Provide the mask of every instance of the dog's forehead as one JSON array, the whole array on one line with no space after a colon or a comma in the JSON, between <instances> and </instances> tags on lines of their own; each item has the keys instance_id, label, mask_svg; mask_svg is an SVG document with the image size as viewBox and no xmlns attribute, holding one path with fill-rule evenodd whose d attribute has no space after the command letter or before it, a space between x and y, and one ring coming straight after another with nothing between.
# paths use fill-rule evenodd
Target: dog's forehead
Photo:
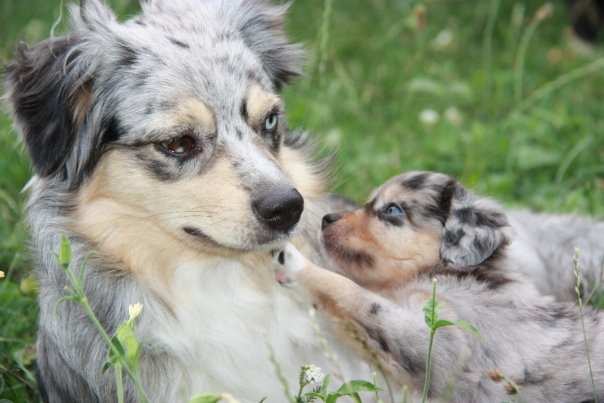
<instances>
[{"instance_id":1,"label":"dog's forehead","mask_svg":"<svg viewBox=\"0 0 604 403\"><path fill-rule=\"evenodd\" d=\"M115 68L116 63L108 63L102 91L112 91L122 115L130 116L153 115L159 112L175 108L182 99L196 98L220 116L237 113L243 99L248 96L250 86L258 87L268 94L273 92L273 85L256 54L249 49L236 26L221 20L216 8L202 2L191 4L181 0L168 7L145 7L143 13L116 27L118 41L113 42L108 52L122 55Z\"/></svg>"}]
</instances>

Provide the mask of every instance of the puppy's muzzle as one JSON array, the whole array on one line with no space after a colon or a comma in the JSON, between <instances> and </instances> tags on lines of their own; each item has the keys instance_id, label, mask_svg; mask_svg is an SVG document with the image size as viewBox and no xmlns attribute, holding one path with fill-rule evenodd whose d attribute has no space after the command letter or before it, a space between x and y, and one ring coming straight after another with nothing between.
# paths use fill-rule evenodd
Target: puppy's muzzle
<instances>
[{"instance_id":1,"label":"puppy's muzzle","mask_svg":"<svg viewBox=\"0 0 604 403\"><path fill-rule=\"evenodd\" d=\"M292 230L299 220L304 208L304 200L301 194L293 187L288 189L272 189L265 192L259 197L252 202L252 208L255 215L259 221L271 230L283 233L287 233Z\"/></svg>"},{"instance_id":2,"label":"puppy's muzzle","mask_svg":"<svg viewBox=\"0 0 604 403\"><path fill-rule=\"evenodd\" d=\"M322 219L322 230L323 230L328 226L341 218L341 215L336 213L326 214Z\"/></svg>"}]
</instances>

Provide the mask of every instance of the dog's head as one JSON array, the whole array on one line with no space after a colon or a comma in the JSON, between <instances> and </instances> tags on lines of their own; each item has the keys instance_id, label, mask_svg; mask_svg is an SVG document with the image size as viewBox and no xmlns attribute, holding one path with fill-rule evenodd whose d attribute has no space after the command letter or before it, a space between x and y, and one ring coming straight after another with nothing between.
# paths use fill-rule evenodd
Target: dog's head
<instances>
[{"instance_id":1,"label":"dog's head","mask_svg":"<svg viewBox=\"0 0 604 403\"><path fill-rule=\"evenodd\" d=\"M499 207L488 199L476 198L454 179L443 174L427 172L409 172L391 179L374 192L365 206L350 213L326 215L323 219L322 234L324 246L342 272L365 287L376 289L382 289L402 283L420 271L441 265L462 269L481 264L494 255L495 251L507 243L507 219Z\"/></svg>"},{"instance_id":2,"label":"dog's head","mask_svg":"<svg viewBox=\"0 0 604 403\"><path fill-rule=\"evenodd\" d=\"M67 36L52 38L29 49L22 47L7 69L6 98L17 127L29 152L36 176L69 193L82 204L100 200L109 201L132 214L154 220L174 235L188 241L243 250L253 249L284 237L294 229L303 211L304 196L320 191L322 181L309 171L300 137L288 132L279 91L282 85L298 74L302 57L300 48L287 42L283 30L283 16L287 6L274 6L263 0L154 0L144 3L141 15L120 23L101 0L87 0L72 9L73 30Z\"/></svg>"}]
</instances>

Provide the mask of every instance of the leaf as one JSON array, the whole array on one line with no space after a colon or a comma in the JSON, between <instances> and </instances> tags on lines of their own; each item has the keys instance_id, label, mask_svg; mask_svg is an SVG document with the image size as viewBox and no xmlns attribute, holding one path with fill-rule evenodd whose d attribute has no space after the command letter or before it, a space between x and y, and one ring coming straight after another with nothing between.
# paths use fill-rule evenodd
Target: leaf
<instances>
[{"instance_id":1,"label":"leaf","mask_svg":"<svg viewBox=\"0 0 604 403\"><path fill-rule=\"evenodd\" d=\"M335 402L340 397L349 396L353 397L356 401L360 403L362 402L357 392L375 392L380 390L377 386L372 383L368 381L360 380L352 380L342 385L339 389L334 392L330 393L325 400L326 403L331 403Z\"/></svg>"},{"instance_id":2,"label":"leaf","mask_svg":"<svg viewBox=\"0 0 604 403\"><path fill-rule=\"evenodd\" d=\"M431 299L426 302L426 303L423 308L425 323L427 324L429 328L433 328L432 327L433 307L432 309L433 300Z\"/></svg>"},{"instance_id":3,"label":"leaf","mask_svg":"<svg viewBox=\"0 0 604 403\"><path fill-rule=\"evenodd\" d=\"M461 328L474 336L478 338L482 338L477 328L470 323L466 321L462 320L457 320L452 322L452 324L456 326Z\"/></svg>"},{"instance_id":4,"label":"leaf","mask_svg":"<svg viewBox=\"0 0 604 403\"><path fill-rule=\"evenodd\" d=\"M433 318L436 320L438 318L438 314L441 309L443 305L437 300L435 302L432 298L427 301L423 308L423 311L425 315L425 322L429 327L430 329L434 329Z\"/></svg>"},{"instance_id":5,"label":"leaf","mask_svg":"<svg viewBox=\"0 0 604 403\"><path fill-rule=\"evenodd\" d=\"M326 375L324 378L322 385L320 390L323 395L323 399L324 399L327 392L327 389L329 385L331 378L330 380L330 375Z\"/></svg>"},{"instance_id":6,"label":"leaf","mask_svg":"<svg viewBox=\"0 0 604 403\"><path fill-rule=\"evenodd\" d=\"M114 338L117 342L116 347L119 345L120 352L127 363L134 371L138 371L138 360L141 347L139 341L138 341L134 332L134 323L130 321L127 321L120 326Z\"/></svg>"},{"instance_id":7,"label":"leaf","mask_svg":"<svg viewBox=\"0 0 604 403\"><path fill-rule=\"evenodd\" d=\"M409 81L407 85L409 92L414 93L433 95L442 95L445 89L442 83L432 79L424 77L418 77Z\"/></svg>"},{"instance_id":8,"label":"leaf","mask_svg":"<svg viewBox=\"0 0 604 403\"><path fill-rule=\"evenodd\" d=\"M434 323L433 328L435 330L439 328L449 326L454 325L454 322L448 320L440 319Z\"/></svg>"},{"instance_id":9,"label":"leaf","mask_svg":"<svg viewBox=\"0 0 604 403\"><path fill-rule=\"evenodd\" d=\"M21 292L26 295L37 295L39 290L39 283L37 279L34 275L30 274L22 279L19 286Z\"/></svg>"},{"instance_id":10,"label":"leaf","mask_svg":"<svg viewBox=\"0 0 604 403\"><path fill-rule=\"evenodd\" d=\"M102 373L105 373L107 370L108 369L112 367L114 365L109 361L105 363L102 368Z\"/></svg>"},{"instance_id":11,"label":"leaf","mask_svg":"<svg viewBox=\"0 0 604 403\"><path fill-rule=\"evenodd\" d=\"M368 381L362 380L352 380L342 385L336 392L373 392L381 390L377 386L372 383Z\"/></svg>"},{"instance_id":12,"label":"leaf","mask_svg":"<svg viewBox=\"0 0 604 403\"><path fill-rule=\"evenodd\" d=\"M61 237L61 242L59 254L58 259L59 257L59 263L60 263L62 267L66 269L69 265L71 260L71 249L69 241L63 234Z\"/></svg>"},{"instance_id":13,"label":"leaf","mask_svg":"<svg viewBox=\"0 0 604 403\"><path fill-rule=\"evenodd\" d=\"M523 171L526 171L538 168L549 167L554 167L558 165L562 158L561 154L556 150L551 149L540 146L526 145L519 145L516 150L516 162L519 169Z\"/></svg>"},{"instance_id":14,"label":"leaf","mask_svg":"<svg viewBox=\"0 0 604 403\"><path fill-rule=\"evenodd\" d=\"M192 397L189 401L189 403L215 403L219 402L222 398L222 394L204 394L202 395L197 395Z\"/></svg>"}]
</instances>

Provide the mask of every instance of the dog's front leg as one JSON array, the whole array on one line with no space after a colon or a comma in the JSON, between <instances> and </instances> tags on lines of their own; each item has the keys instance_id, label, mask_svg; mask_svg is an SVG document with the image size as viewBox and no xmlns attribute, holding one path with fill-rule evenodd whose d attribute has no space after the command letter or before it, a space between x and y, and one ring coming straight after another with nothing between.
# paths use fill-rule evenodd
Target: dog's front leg
<instances>
[{"instance_id":1,"label":"dog's front leg","mask_svg":"<svg viewBox=\"0 0 604 403\"><path fill-rule=\"evenodd\" d=\"M408 385L420 392L424 382L429 335L422 310L424 300L417 298L418 302L409 304L404 307L359 286L352 281L341 275L316 266L302 255L292 245L287 245L282 251L274 252L273 257L276 279L283 285L290 288L298 288L308 293L319 311L323 310L336 318L340 324L338 333L356 349L363 358L379 366L395 385ZM445 387L448 374L458 360L460 353L466 346L464 336L454 329L445 329L433 347L438 365L432 368L431 394L436 397Z\"/></svg>"}]
</instances>

